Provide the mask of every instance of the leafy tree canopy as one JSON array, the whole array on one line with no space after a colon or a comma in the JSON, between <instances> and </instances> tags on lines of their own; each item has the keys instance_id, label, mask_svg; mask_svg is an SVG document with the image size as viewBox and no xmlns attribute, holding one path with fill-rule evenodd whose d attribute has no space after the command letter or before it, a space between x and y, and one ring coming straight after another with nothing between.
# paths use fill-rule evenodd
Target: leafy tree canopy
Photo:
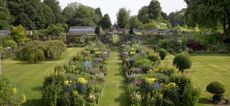
<instances>
[{"instance_id":1,"label":"leafy tree canopy","mask_svg":"<svg viewBox=\"0 0 230 106\"><path fill-rule=\"evenodd\" d=\"M210 28L215 29L219 26L223 26L224 32L226 35L230 35L230 7L229 9L230 1L228 0L204 0L186 0L187 4L188 2L188 7L185 14L186 14L186 21L188 25L193 27L197 25L200 27Z\"/></svg>"},{"instance_id":2,"label":"leafy tree canopy","mask_svg":"<svg viewBox=\"0 0 230 106\"><path fill-rule=\"evenodd\" d=\"M110 18L108 14L105 14L101 21L100 26L101 24L102 29L110 29L111 25L112 25L111 22Z\"/></svg>"},{"instance_id":3,"label":"leafy tree canopy","mask_svg":"<svg viewBox=\"0 0 230 106\"><path fill-rule=\"evenodd\" d=\"M117 14L117 19L118 27L121 28L125 28L128 23L129 19L129 11L127 9L123 8L121 8Z\"/></svg>"}]
</instances>

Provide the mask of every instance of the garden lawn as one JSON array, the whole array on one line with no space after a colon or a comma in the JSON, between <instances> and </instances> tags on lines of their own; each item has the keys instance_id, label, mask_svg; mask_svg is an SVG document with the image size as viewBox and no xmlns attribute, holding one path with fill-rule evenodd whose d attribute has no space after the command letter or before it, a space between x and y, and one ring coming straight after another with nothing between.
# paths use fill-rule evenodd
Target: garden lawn
<instances>
[{"instance_id":1,"label":"garden lawn","mask_svg":"<svg viewBox=\"0 0 230 106\"><path fill-rule=\"evenodd\" d=\"M224 95L224 97L230 100L230 54L195 54L190 56L191 62L192 60L192 65L191 69L185 70L186 74L190 77L191 77L192 81L193 82L195 87L197 87L201 89L200 104L201 105L211 105L207 103L207 99L211 99L212 97L212 95L206 91L206 87L209 83L213 81L217 81L223 83L225 87L226 91ZM169 56L167 56L166 60L163 61L161 65L164 66L172 66L173 56L171 55Z\"/></svg>"},{"instance_id":2,"label":"garden lawn","mask_svg":"<svg viewBox=\"0 0 230 106\"><path fill-rule=\"evenodd\" d=\"M27 98L27 103L24 105L31 106L41 106L41 95L42 97L41 91L44 79L44 77L45 77L52 73L53 70L55 66L60 65L64 65L62 64L67 63L70 58L74 56L77 52L81 50L81 48L68 48L66 52L62 55L60 59L53 61L47 61L40 64L30 64L24 63L20 61L8 59L7 60L3 60L2 63L3 72L12 84L12 85L16 87L19 94L25 94Z\"/></svg>"},{"instance_id":3,"label":"garden lawn","mask_svg":"<svg viewBox=\"0 0 230 106\"><path fill-rule=\"evenodd\" d=\"M103 90L101 99L99 105L100 106L129 106L129 102L128 95L126 92L126 88L125 79L122 71L123 71L121 67L122 67L121 64L120 56L118 51L117 48L113 48L109 58L108 57L107 66L107 75L105 79L105 86Z\"/></svg>"}]
</instances>

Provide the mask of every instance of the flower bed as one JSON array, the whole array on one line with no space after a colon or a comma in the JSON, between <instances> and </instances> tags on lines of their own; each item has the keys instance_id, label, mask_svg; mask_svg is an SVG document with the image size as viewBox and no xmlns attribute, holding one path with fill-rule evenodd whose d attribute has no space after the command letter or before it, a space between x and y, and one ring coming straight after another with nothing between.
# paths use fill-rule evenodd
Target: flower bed
<instances>
[{"instance_id":1,"label":"flower bed","mask_svg":"<svg viewBox=\"0 0 230 106\"><path fill-rule=\"evenodd\" d=\"M105 61L108 57L109 56L109 52L104 45L100 44L92 44L94 45L87 46L83 51L79 53L69 61L69 63L62 66L58 66L54 68L54 73L50 75L51 76L45 78L45 80L43 84L43 97L42 97L45 103L46 104L54 106L78 106L93 105L99 102L99 100L102 90L103 86L104 78L106 74L106 65Z\"/></svg>"},{"instance_id":2,"label":"flower bed","mask_svg":"<svg viewBox=\"0 0 230 106\"><path fill-rule=\"evenodd\" d=\"M175 71L176 69L175 68L161 67L159 66L160 60L158 55L152 50L138 44L125 44L127 45L123 45L122 54L121 52L121 57L123 61L123 66L124 70L128 83L128 91L130 103L135 106L141 106L139 105L150 106L150 105L157 106L193 106L198 102L199 94L199 90L195 89L192 85L190 79L185 76L180 74Z\"/></svg>"}]
</instances>

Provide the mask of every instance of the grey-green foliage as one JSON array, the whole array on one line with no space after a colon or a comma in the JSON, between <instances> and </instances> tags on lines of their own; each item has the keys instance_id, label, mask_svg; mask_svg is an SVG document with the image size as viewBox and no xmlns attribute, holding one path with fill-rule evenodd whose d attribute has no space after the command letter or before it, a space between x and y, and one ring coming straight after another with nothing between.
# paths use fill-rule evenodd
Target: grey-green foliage
<instances>
[{"instance_id":1,"label":"grey-green foliage","mask_svg":"<svg viewBox=\"0 0 230 106\"><path fill-rule=\"evenodd\" d=\"M62 54L62 53L66 51L66 47L64 43L60 41L54 40L52 41L48 41L44 43L44 51L46 59L58 59Z\"/></svg>"},{"instance_id":2,"label":"grey-green foliage","mask_svg":"<svg viewBox=\"0 0 230 106\"><path fill-rule=\"evenodd\" d=\"M57 59L62 55L62 53L66 51L66 47L64 43L63 42L54 40L55 41L50 40L52 41L43 42L39 41L35 41L27 43L23 46L20 46L17 51L16 55L17 59L30 63L40 63L44 61L44 60L48 60Z\"/></svg>"}]
</instances>

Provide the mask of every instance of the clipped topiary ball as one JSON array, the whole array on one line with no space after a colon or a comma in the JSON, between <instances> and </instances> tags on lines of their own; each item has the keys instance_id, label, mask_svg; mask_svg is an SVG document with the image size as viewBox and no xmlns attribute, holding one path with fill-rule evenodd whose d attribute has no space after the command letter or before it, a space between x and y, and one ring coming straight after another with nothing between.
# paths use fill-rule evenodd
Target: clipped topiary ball
<instances>
[{"instance_id":1,"label":"clipped topiary ball","mask_svg":"<svg viewBox=\"0 0 230 106\"><path fill-rule=\"evenodd\" d=\"M159 55L162 61L166 56L167 54L167 51L164 49L160 49L159 51Z\"/></svg>"},{"instance_id":2,"label":"clipped topiary ball","mask_svg":"<svg viewBox=\"0 0 230 106\"><path fill-rule=\"evenodd\" d=\"M173 61L173 65L177 67L179 70L179 71L184 72L184 68L185 69L191 68L192 63L188 56L184 54L180 54L176 56Z\"/></svg>"},{"instance_id":3,"label":"clipped topiary ball","mask_svg":"<svg viewBox=\"0 0 230 106\"><path fill-rule=\"evenodd\" d=\"M225 91L224 85L219 82L213 81L215 82L211 82L207 87L206 90L211 93L218 95L222 95Z\"/></svg>"}]
</instances>

